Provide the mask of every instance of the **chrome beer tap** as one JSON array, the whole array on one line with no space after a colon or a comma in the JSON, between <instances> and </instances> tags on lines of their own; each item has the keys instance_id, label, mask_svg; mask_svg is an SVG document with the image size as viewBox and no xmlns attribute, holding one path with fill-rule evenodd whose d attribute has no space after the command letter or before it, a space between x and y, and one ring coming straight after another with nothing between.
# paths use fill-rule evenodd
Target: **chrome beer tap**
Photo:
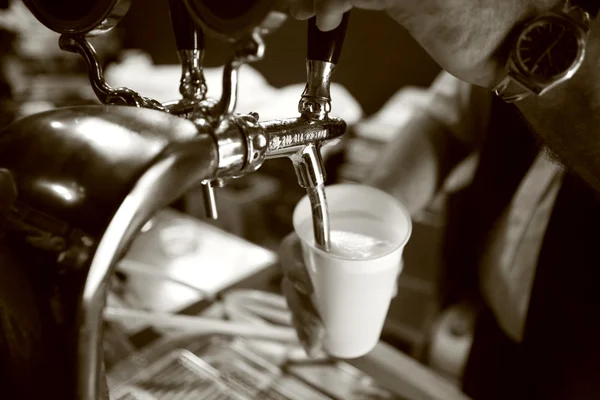
<instances>
[{"instance_id":1,"label":"chrome beer tap","mask_svg":"<svg viewBox=\"0 0 600 400\"><path fill-rule=\"evenodd\" d=\"M23 276L22 296L11 300L26 302L33 315L17 314L16 318L31 319L22 323L27 335L21 335L25 348L37 349L29 355L39 368L23 367L35 382L45 382L49 388L36 394L37 399L48 389L56 399L99 400L104 384L102 354L103 315L111 276L135 236L154 213L170 204L188 191L203 184L209 216L216 217L213 187L256 171L269 158L288 157L293 162L300 184L311 195L316 242L326 249L328 241L328 217L323 188L325 177L320 146L342 136L347 126L343 120L330 116L329 81L338 59L348 19L333 33L320 33L310 21L307 59L307 84L299 104L299 117L260 122L258 114L235 114L239 66L262 59L265 49L262 36L279 26L284 19L283 14L270 11L270 1L255 1L251 29L235 29L234 53L224 69L222 97L218 100L206 98L206 84L202 75L203 31L216 31L216 23L207 23L208 16L197 11L201 0L171 0L170 5L182 67L181 100L162 104L127 88L112 88L105 82L102 69L85 35L101 33L116 24L116 17L125 15L127 0L96 0L96 6L88 8L90 15L78 23L66 17L61 7L45 0L27 0L26 4L42 22L60 34L59 44L62 49L80 54L86 62L91 84L102 105L61 108L25 118L12 124L0 133L0 187L12 187L11 196L0 197L0 207L5 233L0 238L0 250L8 248L9 255L1 254L2 267ZM14 303L7 306L21 310L24 305ZM21 361L10 359L16 369Z\"/></svg>"},{"instance_id":2,"label":"chrome beer tap","mask_svg":"<svg viewBox=\"0 0 600 400\"><path fill-rule=\"evenodd\" d=\"M315 18L310 19L308 24L307 63L307 83L298 105L299 117L258 123L259 116L254 113L242 116L233 115L237 90L237 70L241 64L240 60L255 61L261 58L264 52L264 43L256 30L251 37L242 42L236 55L225 67L223 83L223 97L215 108L222 121L228 116L234 126L233 130L241 129L247 139L246 144L253 155L249 157L252 161L239 176L232 175L228 178L234 178L256 170L266 159L288 157L292 162L296 172L299 185L306 190L312 205L315 243L324 250L329 249L329 219L324 188L326 177L321 152L322 145L342 135L346 128L344 121L330 116L331 107L330 82L341 53L349 18L349 11L344 16L338 28L328 32L321 32L317 27ZM203 186L207 215L212 218L216 218L217 212L212 182L205 182ZM220 125L216 130L216 137L227 141L231 140L231 130ZM222 175L216 181L220 187L224 184L225 180Z\"/></svg>"},{"instance_id":3,"label":"chrome beer tap","mask_svg":"<svg viewBox=\"0 0 600 400\"><path fill-rule=\"evenodd\" d=\"M330 87L331 79L340 56L350 13L346 12L338 28L328 32L321 32L316 25L316 17L309 19L307 57L307 83L298 106L299 111L304 119L314 122L328 121L331 108L331 102ZM316 245L326 251L330 248L330 230L328 208L324 188L326 178L320 151L321 142L317 142L308 145L292 158L298 176L299 184L306 189L312 206L313 218L313 227Z\"/></svg>"}]
</instances>

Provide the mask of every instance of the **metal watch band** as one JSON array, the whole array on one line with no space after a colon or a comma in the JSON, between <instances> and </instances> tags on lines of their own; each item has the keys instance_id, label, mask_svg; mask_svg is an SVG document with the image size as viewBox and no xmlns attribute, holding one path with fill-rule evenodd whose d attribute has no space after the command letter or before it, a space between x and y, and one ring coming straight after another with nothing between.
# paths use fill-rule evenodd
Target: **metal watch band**
<instances>
[{"instance_id":1,"label":"metal watch band","mask_svg":"<svg viewBox=\"0 0 600 400\"><path fill-rule=\"evenodd\" d=\"M497 96L507 103L514 103L522 100L526 98L531 95L531 92L528 90L509 75L507 75L502 81L492 88L492 90L495 94Z\"/></svg>"}]
</instances>

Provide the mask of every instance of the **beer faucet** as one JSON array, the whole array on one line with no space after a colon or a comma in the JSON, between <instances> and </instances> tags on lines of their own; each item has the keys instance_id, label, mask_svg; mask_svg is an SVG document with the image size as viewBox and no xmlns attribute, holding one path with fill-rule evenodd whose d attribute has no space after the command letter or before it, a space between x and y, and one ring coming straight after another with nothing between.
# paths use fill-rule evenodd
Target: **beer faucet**
<instances>
[{"instance_id":1,"label":"beer faucet","mask_svg":"<svg viewBox=\"0 0 600 400\"><path fill-rule=\"evenodd\" d=\"M347 128L344 121L329 115L331 110L330 81L339 57L348 19L346 15L341 26L332 32L320 32L313 19L308 24L307 83L298 105L299 117L261 122L256 113L240 114L235 112L239 69L242 64L260 60L266 51L262 36L282 22L282 13L273 12L259 25L235 43L232 57L224 67L221 99L208 99L202 68L204 49L203 30L190 19L182 0L170 0L170 6L182 70L180 85L181 99L166 104L147 98L129 88L112 88L106 81L93 48L83 34L62 33L58 43L62 49L81 55L86 62L91 85L102 105L63 108L24 118L5 129L0 136L0 174L3 184L14 187L16 194L9 204L1 204L7 232L0 240L9 240L32 286L39 289L37 302L44 326L35 335L50 343L48 353L36 353L41 365L59 364L39 374L62 389L55 395L66 399L97 400L102 389L102 317L112 273L134 237L153 214L193 188L203 186L208 217L217 218L214 187L256 171L267 159L286 157L293 163L300 185L306 189L313 205L313 225L317 244L327 250L329 234L327 208L324 192L325 174L320 150L323 145L341 137Z\"/></svg>"},{"instance_id":2,"label":"beer faucet","mask_svg":"<svg viewBox=\"0 0 600 400\"><path fill-rule=\"evenodd\" d=\"M339 27L332 31L322 33L316 25L316 18L311 18L308 23L307 64L307 83L298 105L299 117L258 123L259 116L255 113L243 116L233 116L232 112L235 107L237 87L237 71L240 64L240 59L255 60L262 58L264 45L256 31L242 49L246 52L239 52L244 56L237 55L225 67L223 86L223 96L216 108L216 114L223 118L229 116L235 120L236 129L241 129L245 137L250 139L247 143L249 150L254 152L251 162L243 173L237 176L229 176L234 178L256 170L264 160L283 157L288 157L292 161L300 186L306 189L312 205L315 243L324 250L329 249L329 220L324 186L326 179L321 152L321 145L341 136L345 132L346 126L342 120L328 116L331 110L331 100L330 89L331 79L340 56L350 13L346 13ZM206 211L208 218L217 218L217 210L213 188L214 182L221 186L227 181L222 177L217 177L216 181L203 183ZM232 133L219 127L215 132L217 137L229 141ZM200 120L204 120L207 111L202 110Z\"/></svg>"},{"instance_id":3,"label":"beer faucet","mask_svg":"<svg viewBox=\"0 0 600 400\"><path fill-rule=\"evenodd\" d=\"M309 19L307 55L307 83L298 107L303 119L317 124L328 121L331 108L330 84L332 75L339 60L350 13L346 11L340 24L336 29L326 32L321 32L316 25L316 17ZM322 142L316 141L303 148L291 157L295 167L300 186L306 189L310 200L313 216L313 228L316 245L328 252L330 244L330 234L329 217L324 187L326 177L321 156L320 149Z\"/></svg>"},{"instance_id":4,"label":"beer faucet","mask_svg":"<svg viewBox=\"0 0 600 400\"><path fill-rule=\"evenodd\" d=\"M231 125L222 122L228 119L235 126L233 130L242 129L242 136L251 139L246 141L247 150L253 153L251 163L238 175L227 176L227 171L223 171L216 179L202 183L206 216L210 219L218 219L218 213L213 186L223 186L228 179L235 178L257 170L265 159L287 157L292 161L300 186L306 190L312 205L315 243L324 250L329 249L329 219L324 188L326 179L321 152L323 143L343 135L346 125L339 119L329 117L331 106L330 83L341 53L350 13L346 12L336 30L321 32L316 25L316 17L311 18L308 23L306 63L307 83L298 105L300 117L288 119L258 123L259 116L255 113L243 116L233 116L237 100L239 66L262 59L265 47L262 37L266 23L256 29L246 38L239 42L231 59L225 66L223 75L222 96L218 103L203 102L189 118L200 124L217 124L215 135L217 139L230 143L237 134L231 132ZM204 41L201 30L195 26L179 1L171 0L171 12L177 44L183 68L180 91L185 99L169 107L170 111L181 110L181 106L204 100L206 87L201 68ZM231 153L220 164L226 170L240 163L231 159ZM238 147L242 148L245 144L237 140ZM238 158L242 152L237 150Z\"/></svg>"}]
</instances>

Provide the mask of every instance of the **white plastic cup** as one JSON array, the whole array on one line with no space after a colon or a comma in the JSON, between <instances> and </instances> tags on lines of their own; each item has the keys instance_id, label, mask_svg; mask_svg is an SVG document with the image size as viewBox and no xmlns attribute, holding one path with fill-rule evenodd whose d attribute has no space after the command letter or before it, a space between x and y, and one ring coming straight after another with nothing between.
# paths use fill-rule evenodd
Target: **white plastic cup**
<instances>
[{"instance_id":1,"label":"white plastic cup","mask_svg":"<svg viewBox=\"0 0 600 400\"><path fill-rule=\"evenodd\" d=\"M325 187L331 230L351 232L373 237L393 243L389 252L368 258L354 259L324 252L315 246L310 202L306 196L296 206L293 217L294 228L302 243L304 260L314 288L313 300L323 322L326 332L324 344L325 350L333 357L347 359L360 357L370 352L378 343L392 298L395 294L397 278L401 271L403 250L411 235L412 225L409 213L404 206L393 197L375 188L357 184L338 184Z\"/></svg>"}]
</instances>

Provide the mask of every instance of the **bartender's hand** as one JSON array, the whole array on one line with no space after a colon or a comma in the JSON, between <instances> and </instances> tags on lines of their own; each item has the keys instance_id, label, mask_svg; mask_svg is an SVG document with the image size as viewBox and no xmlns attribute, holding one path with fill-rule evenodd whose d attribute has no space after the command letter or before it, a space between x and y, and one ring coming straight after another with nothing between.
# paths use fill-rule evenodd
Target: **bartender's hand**
<instances>
[{"instance_id":1,"label":"bartender's hand","mask_svg":"<svg viewBox=\"0 0 600 400\"><path fill-rule=\"evenodd\" d=\"M280 250L280 262L282 266L284 275L282 283L282 291L286 299L293 316L293 323L298 335L299 340L309 355L316 355L321 351L322 343L325 331L317 311L311 299L312 289L311 281L303 261L302 250L300 240L296 234L292 233L283 240Z\"/></svg>"},{"instance_id":2,"label":"bartender's hand","mask_svg":"<svg viewBox=\"0 0 600 400\"><path fill-rule=\"evenodd\" d=\"M493 86L504 74L504 57L498 53L507 36L520 21L532 14L546 11L563 4L564 0L289 0L292 15L298 19L308 19L316 14L318 27L325 31L333 29L339 24L343 13L353 8L359 8L385 11L397 22L406 28L411 34L442 68L464 81L489 88Z\"/></svg>"}]
</instances>

